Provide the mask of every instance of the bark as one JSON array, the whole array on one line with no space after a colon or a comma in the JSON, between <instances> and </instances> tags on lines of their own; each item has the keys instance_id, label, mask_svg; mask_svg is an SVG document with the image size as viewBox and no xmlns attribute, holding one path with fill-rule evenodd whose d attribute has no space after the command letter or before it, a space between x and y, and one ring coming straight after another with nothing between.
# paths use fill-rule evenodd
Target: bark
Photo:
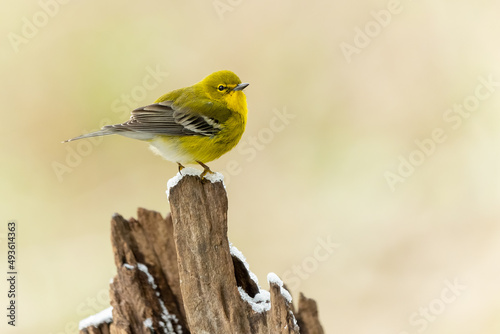
<instances>
[{"instance_id":1,"label":"bark","mask_svg":"<svg viewBox=\"0 0 500 334\"><path fill-rule=\"evenodd\" d=\"M295 313L292 305L287 299L289 294L279 279L271 279L269 293L261 289L252 278L247 265L240 256L231 250L227 237L227 213L228 203L223 183L203 180L196 176L184 176L170 191L169 197L171 212L165 219L157 212L139 208L137 219L131 218L127 220L117 214L113 216L111 224L111 237L117 273L110 286L111 305L113 306L111 323L102 323L82 329L80 333L102 334L107 333L231 333L291 333L322 334L323 330L319 322L316 303L300 294L299 311Z\"/></svg>"}]
</instances>

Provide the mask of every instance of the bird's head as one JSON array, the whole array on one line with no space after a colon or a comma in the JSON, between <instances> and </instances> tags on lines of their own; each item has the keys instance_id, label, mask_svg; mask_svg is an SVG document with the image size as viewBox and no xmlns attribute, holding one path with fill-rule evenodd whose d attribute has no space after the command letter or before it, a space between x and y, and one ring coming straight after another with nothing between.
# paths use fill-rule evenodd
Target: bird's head
<instances>
[{"instance_id":1,"label":"bird's head","mask_svg":"<svg viewBox=\"0 0 500 334\"><path fill-rule=\"evenodd\" d=\"M242 83L238 76L232 72L227 70L222 70L211 74L205 78L199 83L202 87L203 91L206 92L209 97L214 100L225 103L230 109L237 111L243 107L246 109L246 99L243 90L245 88L250 84L246 83Z\"/></svg>"}]
</instances>

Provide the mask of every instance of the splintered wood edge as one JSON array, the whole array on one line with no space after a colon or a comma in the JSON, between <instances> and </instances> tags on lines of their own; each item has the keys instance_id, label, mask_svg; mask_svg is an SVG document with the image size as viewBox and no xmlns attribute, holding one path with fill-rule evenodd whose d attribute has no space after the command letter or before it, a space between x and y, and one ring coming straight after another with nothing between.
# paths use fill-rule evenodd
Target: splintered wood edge
<instances>
[{"instance_id":1,"label":"splintered wood edge","mask_svg":"<svg viewBox=\"0 0 500 334\"><path fill-rule=\"evenodd\" d=\"M297 317L297 321L301 330L301 334L324 334L324 330L321 324L319 319L319 315L316 301L314 299L308 298L302 293L300 293L299 298Z\"/></svg>"},{"instance_id":2,"label":"splintered wood edge","mask_svg":"<svg viewBox=\"0 0 500 334\"><path fill-rule=\"evenodd\" d=\"M172 214L163 219L158 212L139 208L137 221L133 218L127 220L115 213L112 220L112 244L118 273L111 285L110 293L113 301L120 305L124 301L141 303L142 314L134 314L134 309L129 307L111 323L96 327L92 326L82 329L81 333L96 334L135 329L138 333L142 333L144 308L151 308L142 295L127 296L132 290L145 292L149 287L140 288L141 284L146 284L154 290L149 281L156 278L157 272L145 279L143 274L135 273L136 281L123 282L126 286L121 286L120 274L127 276L127 271L137 267L144 259L136 259L136 253L142 257L152 256L146 252L153 252L160 261L160 267L168 272L172 269L178 276L173 275L179 284L176 289L174 282L167 279L167 284L172 291L174 298L180 302L181 317L187 321L183 326L190 327L193 332L214 328L215 323L221 331L236 332L268 333L270 329L278 333L298 334L300 325L302 334L324 333L319 321L316 302L301 295L298 304L299 312L295 312L290 295L280 278L268 279L270 288L270 309L261 313L253 311L251 306L243 300L238 290L240 286L251 298L262 291L250 276L248 265L230 253L229 244L227 240L227 195L222 180L211 181L189 174L178 178L175 183L169 185L168 193ZM202 276L193 273L200 272L202 267L211 280L205 283L198 281ZM159 235L166 233L173 242L157 246L163 239ZM220 315L215 320L205 314ZM200 301L204 307L203 313L198 308ZM166 257L165 253L174 252L174 256ZM151 309L147 314L158 313ZM137 318L128 320L122 316ZM121 310L119 306L112 314ZM161 219L162 225L157 227Z\"/></svg>"}]
</instances>

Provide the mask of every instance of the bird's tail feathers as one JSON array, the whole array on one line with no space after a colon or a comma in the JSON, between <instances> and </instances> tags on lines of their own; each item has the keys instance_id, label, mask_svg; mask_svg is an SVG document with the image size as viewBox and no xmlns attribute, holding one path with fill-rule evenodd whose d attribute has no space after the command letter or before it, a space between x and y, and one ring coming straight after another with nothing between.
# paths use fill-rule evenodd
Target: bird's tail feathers
<instances>
[{"instance_id":1,"label":"bird's tail feathers","mask_svg":"<svg viewBox=\"0 0 500 334\"><path fill-rule=\"evenodd\" d=\"M103 128L103 129L90 133L79 136L63 141L62 143L64 143L81 139L92 137L102 136L114 134L116 132L110 131L110 129Z\"/></svg>"}]
</instances>

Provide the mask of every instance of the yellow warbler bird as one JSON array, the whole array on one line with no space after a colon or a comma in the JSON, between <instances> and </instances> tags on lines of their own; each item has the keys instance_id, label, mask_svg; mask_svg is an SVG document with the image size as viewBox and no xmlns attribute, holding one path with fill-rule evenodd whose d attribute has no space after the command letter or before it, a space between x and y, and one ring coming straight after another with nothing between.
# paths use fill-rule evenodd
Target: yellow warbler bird
<instances>
[{"instance_id":1,"label":"yellow warbler bird","mask_svg":"<svg viewBox=\"0 0 500 334\"><path fill-rule=\"evenodd\" d=\"M233 72L225 70L213 73L192 86L175 90L165 94L159 98L152 104L133 110L130 118L126 123L104 126L101 130L70 139L65 142L91 137L116 134L149 142L153 151L170 161L178 163L180 172L184 164L199 163L204 169L201 175L202 179L208 172L213 173L205 163L216 159L232 149L239 141L244 131L247 119L247 106L246 99L243 89L249 85L241 81Z\"/></svg>"}]
</instances>

